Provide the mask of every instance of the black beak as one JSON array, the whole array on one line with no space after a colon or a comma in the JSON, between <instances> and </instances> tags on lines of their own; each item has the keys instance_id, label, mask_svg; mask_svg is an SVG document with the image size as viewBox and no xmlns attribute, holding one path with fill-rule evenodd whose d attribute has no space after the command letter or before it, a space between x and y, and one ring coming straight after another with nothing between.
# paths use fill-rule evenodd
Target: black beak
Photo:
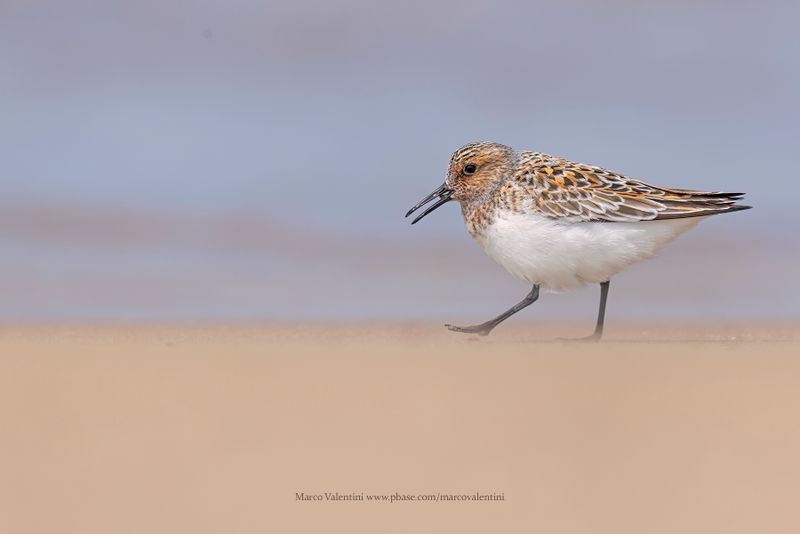
<instances>
[{"instance_id":1,"label":"black beak","mask_svg":"<svg viewBox=\"0 0 800 534\"><path fill-rule=\"evenodd\" d=\"M453 190L448 187L446 183L444 183L437 189L414 206L406 213L405 217L409 216L416 211L433 200L439 198L436 202L430 206L413 220L411 224L414 224L433 211L448 202L452 200Z\"/></svg>"}]
</instances>

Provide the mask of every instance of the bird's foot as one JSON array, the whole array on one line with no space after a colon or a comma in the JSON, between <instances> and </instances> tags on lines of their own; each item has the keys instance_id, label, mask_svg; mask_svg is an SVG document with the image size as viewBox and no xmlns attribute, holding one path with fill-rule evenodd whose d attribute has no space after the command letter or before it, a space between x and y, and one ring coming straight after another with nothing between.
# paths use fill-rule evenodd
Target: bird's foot
<instances>
[{"instance_id":1,"label":"bird's foot","mask_svg":"<svg viewBox=\"0 0 800 534\"><path fill-rule=\"evenodd\" d=\"M602 336L602 332L596 332L588 336L576 338L557 338L557 341L566 342L599 342Z\"/></svg>"},{"instance_id":2,"label":"bird's foot","mask_svg":"<svg viewBox=\"0 0 800 534\"><path fill-rule=\"evenodd\" d=\"M485 323L480 325L466 326L462 327L448 324L443 325L451 331L463 333L468 333L477 334L480 336L485 336L489 334L495 325L488 325Z\"/></svg>"}]
</instances>

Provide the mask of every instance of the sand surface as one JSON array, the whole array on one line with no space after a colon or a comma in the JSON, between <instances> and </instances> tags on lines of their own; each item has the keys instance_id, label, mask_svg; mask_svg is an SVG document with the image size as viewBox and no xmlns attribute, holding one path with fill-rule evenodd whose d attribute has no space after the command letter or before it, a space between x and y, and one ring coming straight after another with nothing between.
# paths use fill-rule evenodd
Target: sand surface
<instances>
[{"instance_id":1,"label":"sand surface","mask_svg":"<svg viewBox=\"0 0 800 534\"><path fill-rule=\"evenodd\" d=\"M554 336L587 333L578 328L510 325L485 340L451 334L438 327L408 325L288 326L9 326L0 328L0 533L163 533L406 532L645 533L800 533L800 329L795 326L609 326L607 342L592 345L541 342ZM365 501L325 500L325 492L364 495ZM444 500L446 495L472 495L479 493L504 500ZM414 496L416 500L368 501L366 495ZM322 501L296 500L299 493L324 496Z\"/></svg>"}]
</instances>

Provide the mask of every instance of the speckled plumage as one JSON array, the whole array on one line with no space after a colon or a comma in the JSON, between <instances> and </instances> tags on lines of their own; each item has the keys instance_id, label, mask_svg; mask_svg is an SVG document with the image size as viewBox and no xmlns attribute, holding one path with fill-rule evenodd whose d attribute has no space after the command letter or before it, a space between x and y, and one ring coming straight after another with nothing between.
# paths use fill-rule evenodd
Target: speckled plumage
<instances>
[{"instance_id":1,"label":"speckled plumage","mask_svg":"<svg viewBox=\"0 0 800 534\"><path fill-rule=\"evenodd\" d=\"M581 164L544 153L531 151L515 152L508 147L492 143L474 143L457 150L451 158L449 177L456 181L459 172L467 163L490 154L501 155L509 160L508 175L498 177L486 187L488 194L466 197L462 203L469 230L474 235L481 232L496 209L520 213L533 213L569 222L632 222L704 216L749 208L734 203L744 195L740 193L707 192L655 186L596 166Z\"/></svg>"}]
</instances>

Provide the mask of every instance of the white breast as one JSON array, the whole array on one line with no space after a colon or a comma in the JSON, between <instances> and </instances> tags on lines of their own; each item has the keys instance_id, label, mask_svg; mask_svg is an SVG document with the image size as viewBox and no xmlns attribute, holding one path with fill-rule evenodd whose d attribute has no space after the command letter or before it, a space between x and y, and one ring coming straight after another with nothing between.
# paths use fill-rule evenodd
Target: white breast
<instances>
[{"instance_id":1,"label":"white breast","mask_svg":"<svg viewBox=\"0 0 800 534\"><path fill-rule=\"evenodd\" d=\"M660 249L679 235L697 224L704 217L635 222L568 222L529 213L504 212L497 210L495 220L475 239L488 255L512 274L530 283L537 283L550 290L561 291L592 283L604 282L623 269L641 260L652 258Z\"/></svg>"}]
</instances>

